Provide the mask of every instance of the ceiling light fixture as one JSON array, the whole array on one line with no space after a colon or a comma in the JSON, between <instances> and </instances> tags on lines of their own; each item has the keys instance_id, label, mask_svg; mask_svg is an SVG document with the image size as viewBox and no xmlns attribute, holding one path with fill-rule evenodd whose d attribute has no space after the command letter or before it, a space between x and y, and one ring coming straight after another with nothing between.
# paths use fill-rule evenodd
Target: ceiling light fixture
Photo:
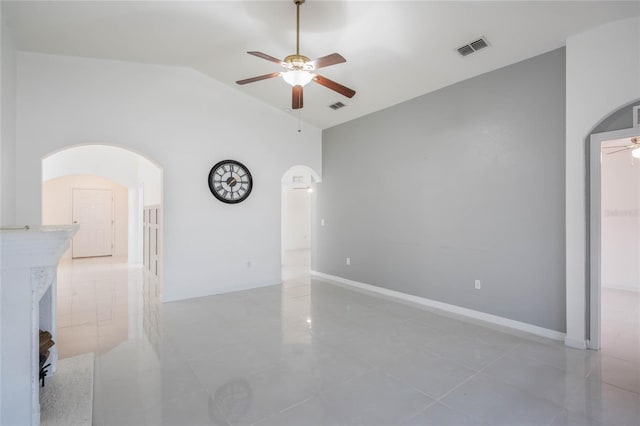
<instances>
[{"instance_id":1,"label":"ceiling light fixture","mask_svg":"<svg viewBox=\"0 0 640 426\"><path fill-rule=\"evenodd\" d=\"M314 74L308 71L300 69L293 69L281 73L282 78L289 84L294 87L297 86L304 86L310 82L314 78Z\"/></svg>"},{"instance_id":2,"label":"ceiling light fixture","mask_svg":"<svg viewBox=\"0 0 640 426\"><path fill-rule=\"evenodd\" d=\"M636 158L640 159L640 147L638 148L633 149L631 153L634 158Z\"/></svg>"}]
</instances>

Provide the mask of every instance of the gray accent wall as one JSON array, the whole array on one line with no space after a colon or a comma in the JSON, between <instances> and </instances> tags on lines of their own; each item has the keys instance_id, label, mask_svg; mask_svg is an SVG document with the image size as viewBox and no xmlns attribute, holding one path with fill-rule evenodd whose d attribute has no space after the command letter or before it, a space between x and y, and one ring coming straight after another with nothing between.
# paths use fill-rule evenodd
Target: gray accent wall
<instances>
[{"instance_id":1,"label":"gray accent wall","mask_svg":"<svg viewBox=\"0 0 640 426\"><path fill-rule=\"evenodd\" d=\"M323 131L323 182L317 185L316 238L312 268L318 271L563 332L565 327L565 50L559 49L459 83ZM475 279L481 280L482 289L474 289ZM351 257L351 266L346 266L346 257ZM326 226L318 225L323 218Z\"/></svg>"}]
</instances>

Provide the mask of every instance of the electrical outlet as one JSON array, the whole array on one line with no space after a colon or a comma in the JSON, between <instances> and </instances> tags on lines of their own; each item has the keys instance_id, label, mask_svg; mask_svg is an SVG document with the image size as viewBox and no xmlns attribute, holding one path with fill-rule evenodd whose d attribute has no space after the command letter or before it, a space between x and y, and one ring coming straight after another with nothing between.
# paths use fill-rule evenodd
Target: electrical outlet
<instances>
[{"instance_id":1,"label":"electrical outlet","mask_svg":"<svg viewBox=\"0 0 640 426\"><path fill-rule=\"evenodd\" d=\"M350 257L347 257L346 260L346 265L351 265L351 261Z\"/></svg>"},{"instance_id":2,"label":"electrical outlet","mask_svg":"<svg viewBox=\"0 0 640 426\"><path fill-rule=\"evenodd\" d=\"M480 288L481 290L481 281L476 279L475 282L475 289L479 290Z\"/></svg>"}]
</instances>

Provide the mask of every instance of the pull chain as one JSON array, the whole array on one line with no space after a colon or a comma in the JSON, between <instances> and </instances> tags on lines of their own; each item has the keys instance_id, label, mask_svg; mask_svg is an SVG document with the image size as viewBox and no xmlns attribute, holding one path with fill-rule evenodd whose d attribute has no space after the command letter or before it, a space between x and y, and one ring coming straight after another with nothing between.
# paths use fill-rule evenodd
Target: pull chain
<instances>
[{"instance_id":1,"label":"pull chain","mask_svg":"<svg viewBox=\"0 0 640 426\"><path fill-rule=\"evenodd\" d=\"M301 109L299 109L298 112L298 133L301 133Z\"/></svg>"}]
</instances>

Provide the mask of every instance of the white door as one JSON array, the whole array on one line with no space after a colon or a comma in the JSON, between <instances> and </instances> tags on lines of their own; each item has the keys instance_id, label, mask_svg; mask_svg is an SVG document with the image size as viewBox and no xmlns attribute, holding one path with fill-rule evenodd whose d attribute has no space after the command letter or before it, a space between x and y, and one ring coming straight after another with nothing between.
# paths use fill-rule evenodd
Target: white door
<instances>
[{"instance_id":1,"label":"white door","mask_svg":"<svg viewBox=\"0 0 640 426\"><path fill-rule=\"evenodd\" d=\"M111 190L80 189L73 189L72 206L73 223L79 225L79 229L73 239L72 252L72 258L82 257L107 256L112 255L112 228L113 196Z\"/></svg>"}]
</instances>

